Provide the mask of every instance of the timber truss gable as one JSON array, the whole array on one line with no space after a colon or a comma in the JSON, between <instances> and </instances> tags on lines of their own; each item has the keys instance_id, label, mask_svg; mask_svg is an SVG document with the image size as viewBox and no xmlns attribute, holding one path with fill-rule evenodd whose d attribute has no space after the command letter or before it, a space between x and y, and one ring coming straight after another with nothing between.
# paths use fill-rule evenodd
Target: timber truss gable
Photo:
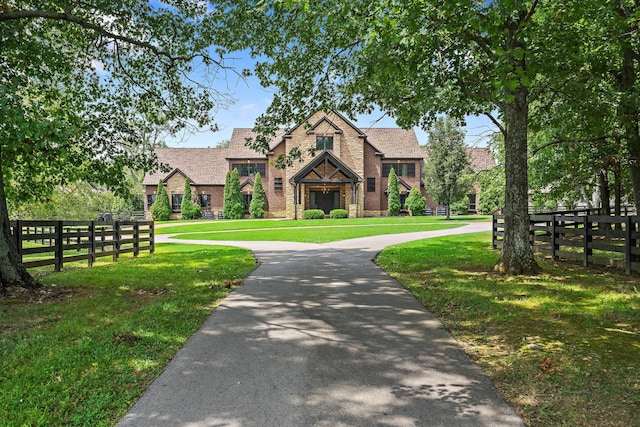
<instances>
[{"instance_id":1,"label":"timber truss gable","mask_svg":"<svg viewBox=\"0 0 640 427\"><path fill-rule=\"evenodd\" d=\"M314 159L291 178L291 182L298 184L301 183L355 183L362 182L362 178L339 159L329 151L324 151Z\"/></svg>"}]
</instances>

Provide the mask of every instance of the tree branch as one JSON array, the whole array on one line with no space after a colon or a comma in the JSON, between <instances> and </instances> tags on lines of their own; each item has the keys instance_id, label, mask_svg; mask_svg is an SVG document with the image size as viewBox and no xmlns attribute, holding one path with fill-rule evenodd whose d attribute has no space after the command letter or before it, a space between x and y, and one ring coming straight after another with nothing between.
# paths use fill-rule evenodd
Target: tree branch
<instances>
[{"instance_id":1,"label":"tree branch","mask_svg":"<svg viewBox=\"0 0 640 427\"><path fill-rule=\"evenodd\" d=\"M159 57L164 57L172 61L190 61L200 56L205 57L221 68L225 68L221 62L203 54L193 54L185 57L173 56L151 43L111 32L101 26L85 20L71 13L69 8L69 11L61 12L56 12L37 10L28 10L4 12L0 13L0 22L28 19L43 19L65 21L93 31L98 34L123 42L149 50Z\"/></svg>"},{"instance_id":2,"label":"tree branch","mask_svg":"<svg viewBox=\"0 0 640 427\"><path fill-rule=\"evenodd\" d=\"M506 130L502 125L492 114L488 113L484 113L485 117L486 115L500 131L503 135L506 135Z\"/></svg>"},{"instance_id":3,"label":"tree branch","mask_svg":"<svg viewBox=\"0 0 640 427\"><path fill-rule=\"evenodd\" d=\"M566 143L583 143L602 142L606 140L611 138L616 139L621 138L617 135L601 135L588 138L562 138L558 137L532 150L532 151L529 157L533 157L540 151L551 146L558 145Z\"/></svg>"}]
</instances>

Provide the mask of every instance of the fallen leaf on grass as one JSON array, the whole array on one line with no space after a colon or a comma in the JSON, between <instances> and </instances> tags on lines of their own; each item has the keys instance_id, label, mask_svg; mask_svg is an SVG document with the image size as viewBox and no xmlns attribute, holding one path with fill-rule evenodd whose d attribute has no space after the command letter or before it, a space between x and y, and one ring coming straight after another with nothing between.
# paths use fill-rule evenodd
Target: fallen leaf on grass
<instances>
[{"instance_id":1,"label":"fallen leaf on grass","mask_svg":"<svg viewBox=\"0 0 640 427\"><path fill-rule=\"evenodd\" d=\"M545 373L550 374L554 373L555 368L553 367L553 363L551 359L552 358L547 357L545 358L544 358L540 365L541 370Z\"/></svg>"}]
</instances>

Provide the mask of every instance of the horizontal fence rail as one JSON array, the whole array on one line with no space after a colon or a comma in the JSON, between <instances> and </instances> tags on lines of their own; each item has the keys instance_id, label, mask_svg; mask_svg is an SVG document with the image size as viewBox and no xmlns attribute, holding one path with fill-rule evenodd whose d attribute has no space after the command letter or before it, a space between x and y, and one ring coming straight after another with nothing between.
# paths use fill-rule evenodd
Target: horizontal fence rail
<instances>
[{"instance_id":1,"label":"horizontal fence rail","mask_svg":"<svg viewBox=\"0 0 640 427\"><path fill-rule=\"evenodd\" d=\"M35 221L19 220L10 222L11 229L18 251L22 258L23 265L27 268L54 265L56 271L60 271L65 263L86 260L91 267L98 257L111 256L115 263L121 254L130 253L136 258L141 251L154 252L154 221Z\"/></svg>"},{"instance_id":2,"label":"horizontal fence rail","mask_svg":"<svg viewBox=\"0 0 640 427\"><path fill-rule=\"evenodd\" d=\"M640 234L639 230L640 216L614 216L592 215L543 214L539 215L530 215L530 224L529 228L530 242L534 251L549 255L553 259L568 259L582 262L583 266L594 265L604 265L624 269L628 275L633 271L640 272ZM504 215L494 215L492 244L494 249L502 246L504 237Z\"/></svg>"}]
</instances>

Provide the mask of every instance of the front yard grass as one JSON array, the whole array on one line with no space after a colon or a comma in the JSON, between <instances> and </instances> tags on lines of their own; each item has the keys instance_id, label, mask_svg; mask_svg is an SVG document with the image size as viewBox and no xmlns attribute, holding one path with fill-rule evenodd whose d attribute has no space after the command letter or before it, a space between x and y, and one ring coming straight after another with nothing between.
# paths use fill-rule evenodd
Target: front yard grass
<instances>
[{"instance_id":1,"label":"front yard grass","mask_svg":"<svg viewBox=\"0 0 640 427\"><path fill-rule=\"evenodd\" d=\"M587 270L573 264L556 264L541 260L544 272L538 276L507 277L489 272L500 254L492 250L490 232L417 241L388 248L376 259L379 265L397 278L422 304L439 317L465 350L492 379L496 386L531 426L640 426L640 286L637 278L603 270Z\"/></svg>"},{"instance_id":2,"label":"front yard grass","mask_svg":"<svg viewBox=\"0 0 640 427\"><path fill-rule=\"evenodd\" d=\"M487 220L487 217L467 216L458 216L448 222L442 217L431 217L419 216L417 217L371 218L307 220L263 220L215 221L188 223L181 225L157 227L157 234L174 234L173 238L192 240L223 240L246 241L283 241L317 243L325 243L342 240L379 235L438 230L463 226L473 221Z\"/></svg>"},{"instance_id":3,"label":"front yard grass","mask_svg":"<svg viewBox=\"0 0 640 427\"><path fill-rule=\"evenodd\" d=\"M48 286L47 291L33 296L40 301L28 303L21 298L0 300L0 391L0 426L41 425L114 425L125 413L218 304L231 291L226 286L240 285L242 280L256 265L250 252L239 248L180 245L158 245L155 255L143 254L138 258L90 268L74 269L58 274L45 275L39 279Z\"/></svg>"}]
</instances>

